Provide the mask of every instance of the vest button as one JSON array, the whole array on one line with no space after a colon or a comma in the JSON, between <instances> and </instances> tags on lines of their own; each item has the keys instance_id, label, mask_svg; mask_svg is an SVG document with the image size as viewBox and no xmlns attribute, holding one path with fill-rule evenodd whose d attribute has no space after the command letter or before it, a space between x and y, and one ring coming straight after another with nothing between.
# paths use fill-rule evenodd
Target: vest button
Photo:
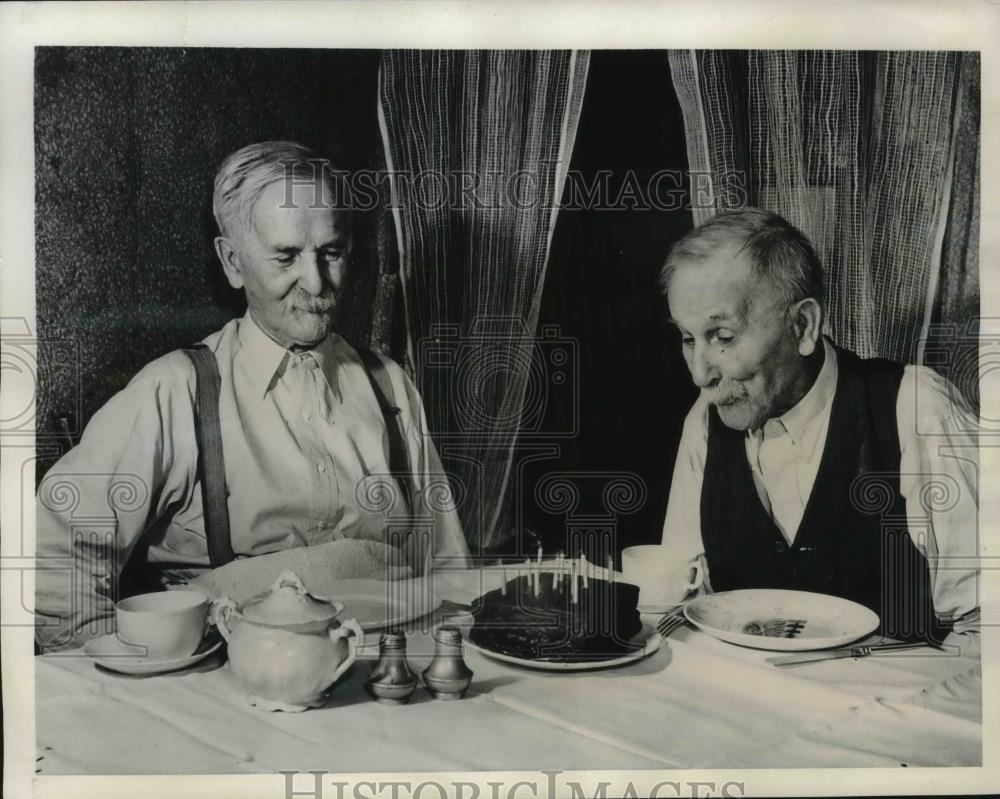
<instances>
[{"instance_id":1,"label":"vest button","mask_svg":"<svg viewBox=\"0 0 1000 799\"><path fill-rule=\"evenodd\" d=\"M774 552L780 554L784 553L787 549L785 542L781 541L775 541L773 545Z\"/></svg>"}]
</instances>

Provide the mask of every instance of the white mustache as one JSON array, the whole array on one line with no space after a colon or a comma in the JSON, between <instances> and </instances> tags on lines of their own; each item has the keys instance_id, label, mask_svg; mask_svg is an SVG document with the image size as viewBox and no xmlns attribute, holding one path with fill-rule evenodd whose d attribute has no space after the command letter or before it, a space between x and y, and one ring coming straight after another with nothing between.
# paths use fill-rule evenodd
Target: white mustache
<instances>
[{"instance_id":1,"label":"white mustache","mask_svg":"<svg viewBox=\"0 0 1000 799\"><path fill-rule=\"evenodd\" d=\"M728 380L725 384L720 382L708 396L709 402L716 405L726 405L747 398L747 393L745 389L738 384Z\"/></svg>"},{"instance_id":2,"label":"white mustache","mask_svg":"<svg viewBox=\"0 0 1000 799\"><path fill-rule=\"evenodd\" d=\"M336 298L333 294L321 295L317 297L306 294L298 294L293 297L292 304L295 309L311 313L322 313L330 310L335 306Z\"/></svg>"}]
</instances>

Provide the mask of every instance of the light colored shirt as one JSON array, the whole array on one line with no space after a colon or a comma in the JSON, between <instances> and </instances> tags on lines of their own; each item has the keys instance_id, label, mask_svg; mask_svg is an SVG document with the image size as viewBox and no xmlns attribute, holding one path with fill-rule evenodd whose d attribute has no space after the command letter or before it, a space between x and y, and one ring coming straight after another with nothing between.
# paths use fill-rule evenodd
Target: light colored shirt
<instances>
[{"instance_id":1,"label":"light colored shirt","mask_svg":"<svg viewBox=\"0 0 1000 799\"><path fill-rule=\"evenodd\" d=\"M815 382L803 398L791 409L781 416L768 420L759 428L749 432L745 439L747 458L761 503L790 545L794 541L819 468L837 384L838 371L835 350L824 341L826 357Z\"/></svg>"},{"instance_id":2,"label":"light colored shirt","mask_svg":"<svg viewBox=\"0 0 1000 799\"><path fill-rule=\"evenodd\" d=\"M236 557L258 555L345 538L385 540L387 527L406 507L389 475L387 432L382 414L357 352L333 333L311 352L291 353L262 332L248 314L204 340L217 357L221 379L219 406L232 544ZM199 479L194 421L195 371L186 354L175 351L152 362L92 417L80 443L48 472L39 487L37 509L36 630L44 647L78 643L95 632L93 621L113 614L111 587L140 536L149 529L148 561L163 564L174 579L190 578L209 566ZM424 514L432 535L434 556L464 566L468 551L447 481L428 432L423 407L415 386L396 364L383 358L401 414L410 469L414 472L414 512ZM395 492L398 501L383 504Z\"/></svg>"},{"instance_id":3,"label":"light colored shirt","mask_svg":"<svg viewBox=\"0 0 1000 799\"><path fill-rule=\"evenodd\" d=\"M978 421L946 379L927 367L909 365L905 367L895 405L900 450L900 494L905 499L909 534L918 550L928 559L936 614L950 622L979 608L976 561L978 550ZM837 355L830 342L824 339L825 362L814 384L795 407L746 435L746 453L758 494L765 509L789 542L794 540L817 475L826 440L837 381ZM678 559L689 561L705 557L701 531L700 502L707 449L709 404L702 393L687 416L675 464L662 541Z\"/></svg>"}]
</instances>

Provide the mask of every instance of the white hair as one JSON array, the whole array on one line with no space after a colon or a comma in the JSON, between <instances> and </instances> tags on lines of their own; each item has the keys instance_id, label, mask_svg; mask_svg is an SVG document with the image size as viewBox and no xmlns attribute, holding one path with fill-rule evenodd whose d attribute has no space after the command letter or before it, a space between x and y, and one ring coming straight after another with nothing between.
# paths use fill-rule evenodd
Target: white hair
<instances>
[{"instance_id":1,"label":"white hair","mask_svg":"<svg viewBox=\"0 0 1000 799\"><path fill-rule=\"evenodd\" d=\"M813 246L803 233L778 214L755 208L746 208L719 214L687 234L673 245L661 271L660 286L666 295L673 275L682 266L702 263L724 246L735 246L738 254L746 257L754 275L763 280L768 280L790 303L806 298L813 298L822 305L824 301L823 269Z\"/></svg>"},{"instance_id":2,"label":"white hair","mask_svg":"<svg viewBox=\"0 0 1000 799\"><path fill-rule=\"evenodd\" d=\"M239 230L249 230L253 206L264 190L273 183L285 179L292 179L296 181L320 180L321 176L330 181L339 171L331 162L304 145L287 141L269 141L252 144L235 151L224 159L215 178L213 198L213 213L221 235L228 237Z\"/></svg>"}]
</instances>

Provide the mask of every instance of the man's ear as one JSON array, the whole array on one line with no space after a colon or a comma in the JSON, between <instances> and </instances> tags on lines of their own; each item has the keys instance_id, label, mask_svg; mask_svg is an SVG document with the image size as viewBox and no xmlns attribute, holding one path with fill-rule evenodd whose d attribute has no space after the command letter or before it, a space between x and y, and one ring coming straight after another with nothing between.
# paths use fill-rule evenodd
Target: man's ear
<instances>
[{"instance_id":1,"label":"man's ear","mask_svg":"<svg viewBox=\"0 0 1000 799\"><path fill-rule=\"evenodd\" d=\"M806 356L812 355L821 339L823 316L822 308L817 300L813 298L807 298L797 302L792 306L791 313L792 322L798 343L799 355Z\"/></svg>"},{"instance_id":2,"label":"man's ear","mask_svg":"<svg viewBox=\"0 0 1000 799\"><path fill-rule=\"evenodd\" d=\"M244 285L238 255L235 249L227 238L220 236L214 240L216 252L221 263L229 283L235 289L241 289Z\"/></svg>"}]
</instances>

